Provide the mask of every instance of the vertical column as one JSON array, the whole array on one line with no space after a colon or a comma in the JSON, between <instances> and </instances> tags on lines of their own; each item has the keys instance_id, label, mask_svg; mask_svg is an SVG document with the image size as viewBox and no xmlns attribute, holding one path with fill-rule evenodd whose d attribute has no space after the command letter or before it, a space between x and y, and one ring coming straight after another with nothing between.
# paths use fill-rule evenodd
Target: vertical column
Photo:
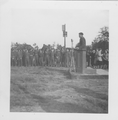
<instances>
[{"instance_id":1,"label":"vertical column","mask_svg":"<svg viewBox=\"0 0 118 120\"><path fill-rule=\"evenodd\" d=\"M84 74L86 67L86 50L79 50L75 49L74 52L75 50L75 62L76 72L82 74Z\"/></svg>"}]
</instances>

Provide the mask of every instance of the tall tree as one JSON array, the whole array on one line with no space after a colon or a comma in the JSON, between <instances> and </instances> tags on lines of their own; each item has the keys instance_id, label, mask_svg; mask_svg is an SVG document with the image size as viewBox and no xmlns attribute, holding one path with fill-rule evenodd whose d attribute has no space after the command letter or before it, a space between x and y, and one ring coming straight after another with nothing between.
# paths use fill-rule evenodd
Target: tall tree
<instances>
[{"instance_id":1,"label":"tall tree","mask_svg":"<svg viewBox=\"0 0 118 120\"><path fill-rule=\"evenodd\" d=\"M99 48L103 49L101 50L109 49L109 28L105 26L106 27L101 28L97 37L93 40L92 45L93 50L94 49Z\"/></svg>"}]
</instances>

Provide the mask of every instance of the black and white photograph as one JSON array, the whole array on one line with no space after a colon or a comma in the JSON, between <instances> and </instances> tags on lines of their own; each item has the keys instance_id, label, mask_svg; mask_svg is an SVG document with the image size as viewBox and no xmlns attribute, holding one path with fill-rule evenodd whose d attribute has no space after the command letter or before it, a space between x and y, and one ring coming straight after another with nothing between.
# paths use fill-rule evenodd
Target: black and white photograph
<instances>
[{"instance_id":1,"label":"black and white photograph","mask_svg":"<svg viewBox=\"0 0 118 120\"><path fill-rule=\"evenodd\" d=\"M12 11L12 15L13 39L11 45L11 70L10 93L10 112L57 112L84 113L108 113L108 82L109 46L109 28L108 17L109 11L105 10L96 10L92 11L86 10L58 10L54 9L36 10L15 9Z\"/></svg>"},{"instance_id":2,"label":"black and white photograph","mask_svg":"<svg viewBox=\"0 0 118 120\"><path fill-rule=\"evenodd\" d=\"M55 2L38 2L33 3L29 3L25 2L25 4L17 3L11 4L10 10L7 8L3 9L5 4L1 5L1 33L5 46L1 45L1 49L0 51L4 54L3 48L7 47L8 56L6 57L8 62L5 66L9 66L6 73L9 75L8 80L9 97L7 96L9 100L9 113L63 113L94 114L104 114L108 115L110 110L109 107L109 93L110 89L109 84L109 64L109 57L110 25L110 11L107 7L105 8L98 8L93 5L90 1L88 7L82 8L77 7L78 2L70 4L66 1L65 3L62 2L58 4ZM2 69L5 73L6 68ZM4 75L5 75L1 74L1 79ZM7 35L4 33L10 33ZM3 60L3 65L5 62Z\"/></svg>"}]
</instances>

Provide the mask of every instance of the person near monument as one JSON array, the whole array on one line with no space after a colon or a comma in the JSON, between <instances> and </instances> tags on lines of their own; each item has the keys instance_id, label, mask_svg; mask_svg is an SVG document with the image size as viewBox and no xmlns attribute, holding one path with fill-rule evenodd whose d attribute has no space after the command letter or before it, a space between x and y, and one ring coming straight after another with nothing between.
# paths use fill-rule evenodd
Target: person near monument
<instances>
[{"instance_id":1,"label":"person near monument","mask_svg":"<svg viewBox=\"0 0 118 120\"><path fill-rule=\"evenodd\" d=\"M91 57L91 67L95 68L93 67L95 67L95 62L94 64L95 58L95 50L92 50Z\"/></svg>"},{"instance_id":2,"label":"person near monument","mask_svg":"<svg viewBox=\"0 0 118 120\"><path fill-rule=\"evenodd\" d=\"M86 50L86 41L84 37L82 36L84 35L81 31L79 34L80 41L76 46L75 48L78 48L82 50Z\"/></svg>"},{"instance_id":3,"label":"person near monument","mask_svg":"<svg viewBox=\"0 0 118 120\"><path fill-rule=\"evenodd\" d=\"M75 62L76 72L79 72L84 73L85 68L87 67L86 64L86 41L84 37L82 36L84 35L81 31L79 34L80 41L79 42L75 47L75 54L74 52Z\"/></svg>"},{"instance_id":4,"label":"person near monument","mask_svg":"<svg viewBox=\"0 0 118 120\"><path fill-rule=\"evenodd\" d=\"M90 67L91 63L91 53L92 52L88 51L87 50L86 55L87 67Z\"/></svg>"}]
</instances>

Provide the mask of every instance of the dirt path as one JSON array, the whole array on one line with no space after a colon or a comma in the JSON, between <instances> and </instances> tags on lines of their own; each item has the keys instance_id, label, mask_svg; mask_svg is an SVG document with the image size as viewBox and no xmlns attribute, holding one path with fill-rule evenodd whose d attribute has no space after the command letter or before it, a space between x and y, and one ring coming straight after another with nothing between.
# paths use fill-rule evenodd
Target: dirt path
<instances>
[{"instance_id":1,"label":"dirt path","mask_svg":"<svg viewBox=\"0 0 118 120\"><path fill-rule=\"evenodd\" d=\"M11 68L11 85L10 106L10 111L13 112L48 112L69 113L107 113L108 111L108 80L104 78L100 79L80 79L77 77L72 77L64 68L60 68L56 69L54 68L32 67L26 67L28 68L22 67L15 67Z\"/></svg>"}]
</instances>

